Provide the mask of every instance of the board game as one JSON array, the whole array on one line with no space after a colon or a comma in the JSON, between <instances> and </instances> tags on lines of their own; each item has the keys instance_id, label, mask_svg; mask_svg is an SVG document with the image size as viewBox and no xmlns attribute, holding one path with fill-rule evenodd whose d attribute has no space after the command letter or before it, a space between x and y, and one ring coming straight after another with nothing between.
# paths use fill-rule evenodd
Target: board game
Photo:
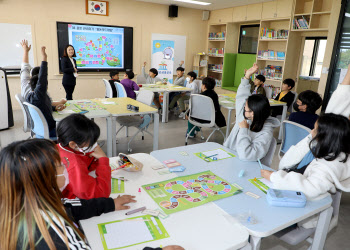
<instances>
[{"instance_id":1,"label":"board game","mask_svg":"<svg viewBox=\"0 0 350 250\"><path fill-rule=\"evenodd\" d=\"M90 101L80 101L75 103L74 102L74 106L80 111L87 110L87 111L100 110L104 110L105 108L94 102Z\"/></svg>"},{"instance_id":2,"label":"board game","mask_svg":"<svg viewBox=\"0 0 350 250\"><path fill-rule=\"evenodd\" d=\"M231 196L239 193L242 191L230 184L210 171L206 171L191 175L178 177L165 181L155 183L142 186L143 188L166 214L170 214L195 207L217 200Z\"/></svg>"}]
</instances>

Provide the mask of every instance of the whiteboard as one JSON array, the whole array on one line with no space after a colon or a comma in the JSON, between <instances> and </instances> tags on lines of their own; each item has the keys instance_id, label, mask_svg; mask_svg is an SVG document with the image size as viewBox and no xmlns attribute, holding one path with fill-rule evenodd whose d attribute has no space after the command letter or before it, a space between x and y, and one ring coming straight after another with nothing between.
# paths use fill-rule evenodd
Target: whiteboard
<instances>
[{"instance_id":1,"label":"whiteboard","mask_svg":"<svg viewBox=\"0 0 350 250\"><path fill-rule=\"evenodd\" d=\"M174 47L174 63L173 74L176 75L176 70L180 63L182 61L186 62L186 36L175 35L161 34L153 33L152 35L152 39L151 43L154 40L168 40L173 41L175 42ZM183 66L184 68L185 64L185 62Z\"/></svg>"},{"instance_id":2,"label":"whiteboard","mask_svg":"<svg viewBox=\"0 0 350 250\"><path fill-rule=\"evenodd\" d=\"M29 62L33 67L34 63L33 52L32 34L31 29L31 25L17 24L4 23L0 23L0 34L2 34L0 42L1 42L0 51L0 67L9 67L20 68L23 56L23 50L20 44L21 40L26 39L28 40L28 43L32 45L32 47L29 53Z\"/></svg>"}]
</instances>

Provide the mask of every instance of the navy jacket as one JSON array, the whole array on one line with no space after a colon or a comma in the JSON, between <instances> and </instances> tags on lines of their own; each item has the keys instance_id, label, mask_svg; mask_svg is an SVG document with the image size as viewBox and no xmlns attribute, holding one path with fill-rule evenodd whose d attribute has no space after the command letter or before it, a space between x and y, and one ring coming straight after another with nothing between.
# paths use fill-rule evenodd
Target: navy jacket
<instances>
[{"instance_id":1,"label":"navy jacket","mask_svg":"<svg viewBox=\"0 0 350 250\"><path fill-rule=\"evenodd\" d=\"M72 86L76 85L76 78L74 75L74 67L69 57L62 57L61 60L61 69L63 73L63 75L62 84L68 86ZM73 60L76 66L76 61L73 57Z\"/></svg>"}]
</instances>

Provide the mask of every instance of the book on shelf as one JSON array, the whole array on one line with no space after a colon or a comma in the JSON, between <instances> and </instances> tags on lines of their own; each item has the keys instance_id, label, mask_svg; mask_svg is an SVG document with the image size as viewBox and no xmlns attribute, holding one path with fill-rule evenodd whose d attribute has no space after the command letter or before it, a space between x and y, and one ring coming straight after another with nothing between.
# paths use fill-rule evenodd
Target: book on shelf
<instances>
[{"instance_id":1,"label":"book on shelf","mask_svg":"<svg viewBox=\"0 0 350 250\"><path fill-rule=\"evenodd\" d=\"M259 73L260 74L264 76L265 76L266 79L281 80L282 80L282 66L268 65L265 68L260 70Z\"/></svg>"},{"instance_id":2,"label":"book on shelf","mask_svg":"<svg viewBox=\"0 0 350 250\"><path fill-rule=\"evenodd\" d=\"M225 40L226 32L219 32L215 33L211 32L210 34L209 32L209 40Z\"/></svg>"},{"instance_id":3,"label":"book on shelf","mask_svg":"<svg viewBox=\"0 0 350 250\"><path fill-rule=\"evenodd\" d=\"M277 87L273 85L269 85L265 84L264 85L265 90L268 89L272 90L271 91L272 100L273 99L275 99L280 92L280 87ZM266 92L270 92L268 91L266 91Z\"/></svg>"},{"instance_id":4,"label":"book on shelf","mask_svg":"<svg viewBox=\"0 0 350 250\"><path fill-rule=\"evenodd\" d=\"M276 51L270 50L259 50L258 53L258 59L262 59L279 60L284 60L285 58L285 52Z\"/></svg>"},{"instance_id":5,"label":"book on shelf","mask_svg":"<svg viewBox=\"0 0 350 250\"><path fill-rule=\"evenodd\" d=\"M223 68L223 64L208 64L208 66L209 70L218 71L222 72Z\"/></svg>"},{"instance_id":6,"label":"book on shelf","mask_svg":"<svg viewBox=\"0 0 350 250\"><path fill-rule=\"evenodd\" d=\"M224 48L209 48L209 52L208 54L212 56L223 56L224 54Z\"/></svg>"},{"instance_id":7,"label":"book on shelf","mask_svg":"<svg viewBox=\"0 0 350 250\"><path fill-rule=\"evenodd\" d=\"M288 38L289 30L282 29L278 30L271 29L267 28L261 28L261 32L260 37L262 39L286 39Z\"/></svg>"},{"instance_id":8,"label":"book on shelf","mask_svg":"<svg viewBox=\"0 0 350 250\"><path fill-rule=\"evenodd\" d=\"M203 60L200 61L200 66L205 66L203 67L207 66L208 61L203 59Z\"/></svg>"},{"instance_id":9,"label":"book on shelf","mask_svg":"<svg viewBox=\"0 0 350 250\"><path fill-rule=\"evenodd\" d=\"M307 17L302 16L300 19L300 17L298 18L294 18L293 23L293 29L309 29L309 18Z\"/></svg>"}]
</instances>

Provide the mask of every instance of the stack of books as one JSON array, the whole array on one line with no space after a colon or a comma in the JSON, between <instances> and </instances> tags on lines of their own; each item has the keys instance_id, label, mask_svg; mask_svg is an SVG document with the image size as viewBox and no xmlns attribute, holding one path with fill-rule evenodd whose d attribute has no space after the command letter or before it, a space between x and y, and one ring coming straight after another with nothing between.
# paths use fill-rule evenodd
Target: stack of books
<instances>
[{"instance_id":1,"label":"stack of books","mask_svg":"<svg viewBox=\"0 0 350 250\"><path fill-rule=\"evenodd\" d=\"M209 33L209 40L225 40L225 38L226 32L219 32L215 33Z\"/></svg>"},{"instance_id":2,"label":"stack of books","mask_svg":"<svg viewBox=\"0 0 350 250\"><path fill-rule=\"evenodd\" d=\"M259 50L258 53L258 57L259 59L263 59L280 60L284 60L285 58L285 52L282 52L270 50Z\"/></svg>"},{"instance_id":3,"label":"stack of books","mask_svg":"<svg viewBox=\"0 0 350 250\"><path fill-rule=\"evenodd\" d=\"M264 75L266 79L282 80L282 66L268 65L265 68L260 70L259 73L259 74Z\"/></svg>"},{"instance_id":4,"label":"stack of books","mask_svg":"<svg viewBox=\"0 0 350 250\"><path fill-rule=\"evenodd\" d=\"M261 28L261 39L286 39L288 38L289 30L283 30L285 29L277 30L266 28Z\"/></svg>"},{"instance_id":5,"label":"stack of books","mask_svg":"<svg viewBox=\"0 0 350 250\"><path fill-rule=\"evenodd\" d=\"M309 18L307 17L301 16L301 19L300 17L296 18L294 18L293 23L293 29L309 29Z\"/></svg>"},{"instance_id":6,"label":"stack of books","mask_svg":"<svg viewBox=\"0 0 350 250\"><path fill-rule=\"evenodd\" d=\"M208 54L212 56L224 56L224 48L209 48L209 52Z\"/></svg>"},{"instance_id":7,"label":"stack of books","mask_svg":"<svg viewBox=\"0 0 350 250\"><path fill-rule=\"evenodd\" d=\"M222 73L223 68L223 64L208 64L209 71L210 70L217 71L221 71Z\"/></svg>"}]
</instances>

